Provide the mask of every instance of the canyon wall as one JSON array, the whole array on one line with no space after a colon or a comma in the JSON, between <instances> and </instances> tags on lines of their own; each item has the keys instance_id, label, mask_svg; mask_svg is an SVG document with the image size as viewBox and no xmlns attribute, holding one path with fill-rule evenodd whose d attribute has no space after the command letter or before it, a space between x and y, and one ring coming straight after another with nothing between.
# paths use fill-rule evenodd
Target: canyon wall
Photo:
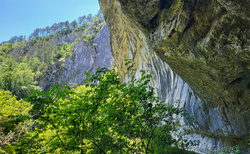
<instances>
[{"instance_id":1,"label":"canyon wall","mask_svg":"<svg viewBox=\"0 0 250 154\"><path fill-rule=\"evenodd\" d=\"M98 34L95 36L93 46L89 43L85 43L84 41L80 41L75 44L73 53L70 57L65 59L65 61L59 62L54 65L50 66L44 75L39 81L39 86L44 90L48 89L51 85L58 84L66 84L71 85L71 83L75 83L78 85L82 85L87 77L83 74L86 72L91 72L89 73L94 74L97 68L103 68L101 67L111 68L111 64L113 59L111 52L109 36L109 32L107 24L104 25ZM71 43L77 38L73 35L71 36L66 36L68 37L63 40L68 42Z\"/></svg>"},{"instance_id":2,"label":"canyon wall","mask_svg":"<svg viewBox=\"0 0 250 154\"><path fill-rule=\"evenodd\" d=\"M133 60L137 69L136 76L139 77L139 70L144 69L153 76L151 85L156 88L156 93L165 101L187 110L191 116L195 116L194 123L189 124L183 119L180 120L183 125L187 124L189 129L193 132L187 137L192 140L196 140L197 146L190 147L191 150L204 153L217 151L223 147L230 147L234 145L239 145L247 147L247 142L250 136L250 50L249 46L250 26L250 14L249 10L250 4L249 0L230 0L226 1L222 0L99 0L99 2L110 31L110 43L115 64L122 79L127 80L125 73L124 59L128 58ZM247 151L246 147L243 151Z\"/></svg>"}]
</instances>

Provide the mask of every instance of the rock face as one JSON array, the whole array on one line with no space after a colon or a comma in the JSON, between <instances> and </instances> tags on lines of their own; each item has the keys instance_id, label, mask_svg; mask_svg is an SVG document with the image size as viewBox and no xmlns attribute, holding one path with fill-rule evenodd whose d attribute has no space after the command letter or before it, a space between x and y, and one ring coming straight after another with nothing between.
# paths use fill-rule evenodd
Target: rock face
<instances>
[{"instance_id":1,"label":"rock face","mask_svg":"<svg viewBox=\"0 0 250 154\"><path fill-rule=\"evenodd\" d=\"M67 58L64 62L60 62L50 67L44 76L39 82L39 86L43 88L44 90L48 89L51 85L55 84L59 84L62 83L70 85L70 83L75 83L79 85L83 84L85 77L84 73L89 71L92 75L96 70L97 68L102 67L110 68L111 67L111 63L113 59L111 52L109 36L109 32L107 24L104 24L104 25L100 31L95 37L94 42L95 45L85 44L84 41L79 41L81 42L75 44L73 55L69 58ZM67 39L69 41L71 37ZM71 41L72 42L75 40Z\"/></svg>"},{"instance_id":2,"label":"rock face","mask_svg":"<svg viewBox=\"0 0 250 154\"><path fill-rule=\"evenodd\" d=\"M149 0L99 0L100 5L106 20L109 26L111 42L112 52L115 64L118 68L120 75L126 80L124 72L125 68L123 59L128 58L133 59L138 69L146 69L153 77L152 85L157 89L157 94L170 103L172 103L178 100L178 106L183 106L190 114L195 116L195 121L191 126L194 130L192 138L199 139L199 152L205 152L206 148L213 150L220 149L222 146L239 144L244 145L250 136L250 46L250 13L249 9L250 5L250 0Z\"/></svg>"}]
</instances>

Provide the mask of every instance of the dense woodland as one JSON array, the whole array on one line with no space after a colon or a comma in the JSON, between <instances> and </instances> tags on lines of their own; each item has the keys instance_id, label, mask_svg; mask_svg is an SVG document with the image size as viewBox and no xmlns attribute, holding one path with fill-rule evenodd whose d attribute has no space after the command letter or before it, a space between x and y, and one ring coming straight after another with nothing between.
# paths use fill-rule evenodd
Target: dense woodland
<instances>
[{"instance_id":1,"label":"dense woodland","mask_svg":"<svg viewBox=\"0 0 250 154\"><path fill-rule=\"evenodd\" d=\"M8 41L2 42L0 48L0 89L7 90L11 92L19 98L17 99L24 98L29 95L28 94L30 90L41 89L37 86L39 78L43 76L44 72L46 72L48 66L53 65L59 61L65 60L65 58L70 57L74 48L76 42L83 41L88 44L93 44L93 40L96 34L98 33L104 22L104 19L101 11L98 11L97 15L93 16L90 14L87 16L82 16L70 23L67 21L53 24L52 26L44 28L39 28L35 29L33 33L27 38L24 36L14 36ZM72 41L67 40L66 36L77 36Z\"/></svg>"}]
</instances>

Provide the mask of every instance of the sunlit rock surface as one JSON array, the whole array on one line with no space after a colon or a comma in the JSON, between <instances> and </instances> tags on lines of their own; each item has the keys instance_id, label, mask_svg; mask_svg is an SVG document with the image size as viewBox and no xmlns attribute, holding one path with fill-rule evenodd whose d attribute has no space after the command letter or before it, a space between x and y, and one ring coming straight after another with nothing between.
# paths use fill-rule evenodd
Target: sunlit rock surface
<instances>
[{"instance_id":1,"label":"sunlit rock surface","mask_svg":"<svg viewBox=\"0 0 250 154\"><path fill-rule=\"evenodd\" d=\"M44 76L39 82L39 86L40 86L44 89L48 89L51 85L64 83L65 84L71 85L71 83L75 83L78 85L82 85L87 77L83 74L86 72L90 72L92 74L97 70L95 69L104 67L109 68L111 67L111 63L113 59L111 52L109 36L109 32L107 24L105 24L100 31L95 37L93 45L87 44L83 42L85 41L81 41L75 44L73 55L64 61L51 66ZM76 37L75 36L68 36L67 40L71 40L71 42L73 42ZM72 41L72 37L73 37L73 41Z\"/></svg>"},{"instance_id":2,"label":"sunlit rock surface","mask_svg":"<svg viewBox=\"0 0 250 154\"><path fill-rule=\"evenodd\" d=\"M198 145L192 149L201 152L215 151L223 146L241 145L246 146L250 131L250 43L249 39L250 35L250 0L148 0L99 0L100 5L110 30L111 45L114 62L117 67L121 77L126 80L124 63L123 59L128 58L133 59L138 70L136 74L139 77L139 69L146 69L153 77L152 86L157 88L157 94L164 100L170 103L177 102L177 106L185 108L190 114L195 116L195 122L190 126L193 133L190 137L197 141Z\"/></svg>"}]
</instances>

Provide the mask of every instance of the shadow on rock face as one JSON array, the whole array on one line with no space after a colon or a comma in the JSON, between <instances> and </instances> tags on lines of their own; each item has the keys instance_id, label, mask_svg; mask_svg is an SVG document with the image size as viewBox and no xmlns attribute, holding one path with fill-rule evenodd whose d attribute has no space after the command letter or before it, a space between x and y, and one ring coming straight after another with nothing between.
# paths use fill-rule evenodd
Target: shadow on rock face
<instances>
[{"instance_id":1,"label":"shadow on rock face","mask_svg":"<svg viewBox=\"0 0 250 154\"><path fill-rule=\"evenodd\" d=\"M245 138L249 137L250 127L250 87L250 52L249 48L250 42L250 9L250 2L247 0L238 1L240 0L99 0L102 9L109 26L111 31L111 38L112 50L115 60L119 65L120 70L124 69L121 57L133 59L137 67L141 68L143 63L155 64L146 69L151 70L155 69L161 74L165 74L166 72L156 59L146 57L154 52L161 60L169 65L173 71L185 81L202 101L208 109L201 108L197 108L203 115L209 117L197 125L203 129L214 129L223 130L223 135L232 138ZM212 113L216 114L222 122L218 124L221 128L215 127L216 123L215 118ZM157 73L152 75L157 79ZM216 131L210 131L214 136ZM113 22L108 22L111 18ZM160 87L167 87L162 85Z\"/></svg>"}]
</instances>

